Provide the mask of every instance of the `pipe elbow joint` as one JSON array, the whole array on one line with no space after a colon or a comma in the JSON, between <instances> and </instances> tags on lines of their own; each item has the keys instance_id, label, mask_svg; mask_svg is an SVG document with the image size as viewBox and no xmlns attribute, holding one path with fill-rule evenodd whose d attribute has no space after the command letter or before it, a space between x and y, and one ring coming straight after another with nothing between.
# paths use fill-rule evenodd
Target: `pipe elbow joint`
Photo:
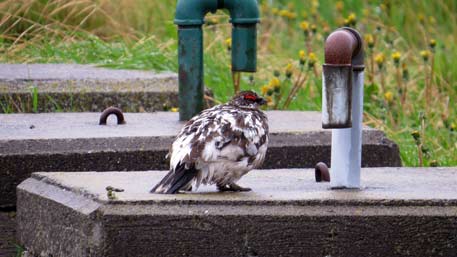
<instances>
[{"instance_id":1,"label":"pipe elbow joint","mask_svg":"<svg viewBox=\"0 0 457 257\"><path fill-rule=\"evenodd\" d=\"M351 28L341 28L330 34L327 39L325 43L325 64L328 65L346 66L351 66L355 69L363 69L364 65L363 41L359 33L355 30Z\"/></svg>"},{"instance_id":2,"label":"pipe elbow joint","mask_svg":"<svg viewBox=\"0 0 457 257\"><path fill-rule=\"evenodd\" d=\"M222 6L227 9L230 13L230 18L231 16L230 22L233 24L255 24L260 22L260 18L258 4L257 0L219 0Z\"/></svg>"},{"instance_id":3,"label":"pipe elbow joint","mask_svg":"<svg viewBox=\"0 0 457 257\"><path fill-rule=\"evenodd\" d=\"M180 26L196 26L204 24L204 19L205 15L209 12L216 12L219 6L219 2L222 0L178 0L176 10L175 18L174 23Z\"/></svg>"}]
</instances>

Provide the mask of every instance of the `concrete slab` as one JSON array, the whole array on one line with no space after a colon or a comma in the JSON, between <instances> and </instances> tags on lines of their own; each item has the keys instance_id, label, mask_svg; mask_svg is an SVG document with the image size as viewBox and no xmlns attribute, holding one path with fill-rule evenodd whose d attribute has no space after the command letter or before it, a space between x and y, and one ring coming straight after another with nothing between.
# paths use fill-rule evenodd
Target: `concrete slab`
<instances>
[{"instance_id":1,"label":"concrete slab","mask_svg":"<svg viewBox=\"0 0 457 257\"><path fill-rule=\"evenodd\" d=\"M99 113L14 114L0 115L0 206L15 205L15 188L19 182L27 178L33 171L101 171L167 169L168 163L165 156L175 136L183 124L178 121L178 114L169 112L156 112L152 113L125 113L126 125L98 126ZM317 112L267 111L271 129L271 138L264 168L287 168L314 167L317 162L330 162L331 131L321 129L321 115ZM366 128L363 135L363 166L373 167L386 166L402 166L397 145L385 137L384 133L378 130Z\"/></svg>"},{"instance_id":2,"label":"concrete slab","mask_svg":"<svg viewBox=\"0 0 457 257\"><path fill-rule=\"evenodd\" d=\"M156 73L148 71L118 70L100 68L90 65L62 64L0 64L0 100L2 104L0 112L10 111L15 112L33 112L31 87L38 87L38 112L61 111L100 111L110 106L116 106L130 112L163 110L164 106L173 107L178 105L177 100L178 86L177 75L173 73Z\"/></svg>"},{"instance_id":3,"label":"concrete slab","mask_svg":"<svg viewBox=\"0 0 457 257\"><path fill-rule=\"evenodd\" d=\"M215 187L207 186L197 192L177 195L161 195L149 194L148 190L161 179L165 172L118 172L36 173L18 186L18 203L17 208L18 238L32 253L58 256L454 256L457 250L457 168L364 168L362 172L363 190L329 190L329 183L315 183L313 169L275 170L259 170L251 172L241 180L239 184L253 188L253 192L233 193L217 193ZM105 189L107 185L124 189L116 194L117 200L109 200Z\"/></svg>"}]
</instances>

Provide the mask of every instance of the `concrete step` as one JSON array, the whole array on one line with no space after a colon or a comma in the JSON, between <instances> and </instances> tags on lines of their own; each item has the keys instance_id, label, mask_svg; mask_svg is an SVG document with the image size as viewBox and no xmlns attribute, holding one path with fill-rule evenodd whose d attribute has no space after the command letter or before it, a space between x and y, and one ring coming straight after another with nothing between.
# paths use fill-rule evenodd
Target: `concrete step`
<instances>
[{"instance_id":1,"label":"concrete step","mask_svg":"<svg viewBox=\"0 0 457 257\"><path fill-rule=\"evenodd\" d=\"M203 187L198 192L174 195L160 195L147 193L151 187L163 177L166 172L73 172L36 173L18 186L17 225L18 240L30 253L48 256L250 256L448 256L456 256L457 249L457 168L363 168L362 173L362 190L329 190L329 183L315 183L312 169L260 170L253 171L240 180L240 185L251 187L254 191L239 193L218 193L214 186ZM106 186L123 189L123 192L116 192L112 200L107 195Z\"/></svg>"},{"instance_id":2,"label":"concrete step","mask_svg":"<svg viewBox=\"0 0 457 257\"><path fill-rule=\"evenodd\" d=\"M0 206L10 206L15 204L15 187L34 171L130 171L135 170L168 169L168 163L165 156L175 136L183 125L178 119L178 114L170 112L156 112L152 113L125 113L126 125L98 125L100 113L10 114L0 116ZM330 162L331 131L321 129L321 114L316 112L270 111L268 114L271 130L269 147L263 168L287 168L314 167L318 161ZM365 127L363 135L363 152L362 165L366 167L401 166L401 162L397 145L386 138L383 132Z\"/></svg>"},{"instance_id":3,"label":"concrete step","mask_svg":"<svg viewBox=\"0 0 457 257\"><path fill-rule=\"evenodd\" d=\"M63 64L0 64L0 112L33 112L33 104L32 87L37 87L37 107L39 112L70 111L76 112L89 111L99 112L110 106L117 106L128 112L161 111L165 108L178 106L178 86L177 75L173 73L157 73L145 71L123 70L116 70L96 67L89 65Z\"/></svg>"}]
</instances>

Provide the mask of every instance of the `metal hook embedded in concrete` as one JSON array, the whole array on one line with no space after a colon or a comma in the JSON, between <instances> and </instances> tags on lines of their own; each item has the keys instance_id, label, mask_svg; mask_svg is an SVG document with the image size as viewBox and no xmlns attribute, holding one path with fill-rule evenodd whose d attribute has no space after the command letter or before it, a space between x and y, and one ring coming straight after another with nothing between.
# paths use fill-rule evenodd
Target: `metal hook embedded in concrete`
<instances>
[{"instance_id":1,"label":"metal hook embedded in concrete","mask_svg":"<svg viewBox=\"0 0 457 257\"><path fill-rule=\"evenodd\" d=\"M316 164L315 169L315 178L316 182L330 182L330 176L328 167L325 163L321 162L320 162Z\"/></svg>"},{"instance_id":2,"label":"metal hook embedded in concrete","mask_svg":"<svg viewBox=\"0 0 457 257\"><path fill-rule=\"evenodd\" d=\"M114 107L107 107L102 113L100 117L99 124L100 125L107 125L107 119L109 115L114 114L116 115L117 119L117 125L126 124L126 122L125 120L122 112L121 109Z\"/></svg>"},{"instance_id":3,"label":"metal hook embedded in concrete","mask_svg":"<svg viewBox=\"0 0 457 257\"><path fill-rule=\"evenodd\" d=\"M341 28L330 34L325 43L325 63L323 66L323 83L322 92L323 96L322 105L322 124L323 128L332 128L331 168L331 184L332 188L360 188L361 152L362 128L363 98L363 78L364 62L363 42L359 33L355 30L351 28Z\"/></svg>"},{"instance_id":4,"label":"metal hook embedded in concrete","mask_svg":"<svg viewBox=\"0 0 457 257\"><path fill-rule=\"evenodd\" d=\"M260 21L259 16L258 4L256 0L178 0L174 22L178 25L178 48L179 78L179 116L180 120L188 120L203 109L203 37L202 26L204 23L204 16L209 12L214 12L220 9L227 9L230 13L230 21L233 25L232 32L232 71L256 72L256 24Z\"/></svg>"}]
</instances>

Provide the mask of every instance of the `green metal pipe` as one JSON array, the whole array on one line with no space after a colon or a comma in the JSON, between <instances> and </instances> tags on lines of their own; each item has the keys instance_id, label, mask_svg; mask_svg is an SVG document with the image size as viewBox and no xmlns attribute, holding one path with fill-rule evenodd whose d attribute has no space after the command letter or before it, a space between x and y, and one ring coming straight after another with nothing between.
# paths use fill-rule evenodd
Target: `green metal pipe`
<instances>
[{"instance_id":1,"label":"green metal pipe","mask_svg":"<svg viewBox=\"0 0 457 257\"><path fill-rule=\"evenodd\" d=\"M200 25L194 26L179 26L178 33L179 40L178 44L179 84L179 120L188 120L203 109L203 96L204 92L203 79L203 33Z\"/></svg>"},{"instance_id":2,"label":"green metal pipe","mask_svg":"<svg viewBox=\"0 0 457 257\"><path fill-rule=\"evenodd\" d=\"M256 25L259 21L259 13L257 0L178 0L174 22L178 25L178 42L179 48L178 52L179 74L179 98L180 120L188 120L203 109L203 38L201 26L204 24L204 16L209 12L214 12L218 9L227 9L230 13L230 21L233 25L232 34L232 71L256 72Z\"/></svg>"},{"instance_id":3,"label":"green metal pipe","mask_svg":"<svg viewBox=\"0 0 457 257\"><path fill-rule=\"evenodd\" d=\"M252 72L256 72L257 42L257 35L256 24L260 21L259 14L258 4L256 0L224 0L223 5L230 13L231 18L230 21L233 25L232 30L232 71Z\"/></svg>"},{"instance_id":4,"label":"green metal pipe","mask_svg":"<svg viewBox=\"0 0 457 257\"><path fill-rule=\"evenodd\" d=\"M252 72L256 72L256 61L257 51L256 43L257 35L256 24L234 24L232 28L232 49L231 51L232 71Z\"/></svg>"},{"instance_id":5,"label":"green metal pipe","mask_svg":"<svg viewBox=\"0 0 457 257\"><path fill-rule=\"evenodd\" d=\"M218 8L218 4L220 0L178 0L176 10L175 18L174 23L180 26L189 26L200 25L204 24L204 19L205 15L209 12L216 12Z\"/></svg>"}]
</instances>

